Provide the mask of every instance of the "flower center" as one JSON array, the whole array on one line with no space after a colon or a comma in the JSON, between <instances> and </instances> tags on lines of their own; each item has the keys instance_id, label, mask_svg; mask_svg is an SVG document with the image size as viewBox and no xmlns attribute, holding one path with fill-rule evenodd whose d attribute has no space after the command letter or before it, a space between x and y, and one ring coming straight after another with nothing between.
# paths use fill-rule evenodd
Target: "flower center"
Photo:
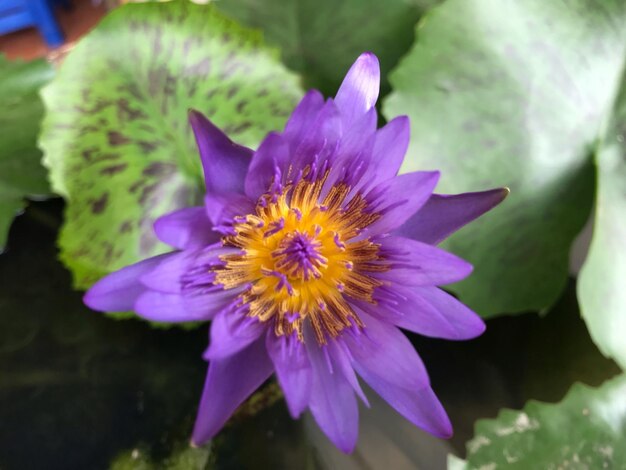
<instances>
[{"instance_id":1,"label":"flower center","mask_svg":"<svg viewBox=\"0 0 626 470\"><path fill-rule=\"evenodd\" d=\"M305 322L310 322L318 342L325 345L328 337L336 337L343 329L364 326L347 299L373 303L373 290L383 284L370 274L388 269L379 255L379 245L367 239L354 239L363 229L379 218L378 214L368 213L366 200L358 195L347 200L351 188L341 182L333 186L321 196L328 172L322 178L316 179L302 177L299 181L290 183L271 193L267 193L260 197L254 214L235 218L234 234L224 237L223 244L241 249L239 253L222 256L223 266L216 268L216 282L226 288L244 288L239 297L239 305L247 307L248 315L264 322L273 322L276 335L290 335L294 333L302 340Z\"/></svg>"},{"instance_id":2,"label":"flower center","mask_svg":"<svg viewBox=\"0 0 626 470\"><path fill-rule=\"evenodd\" d=\"M321 254L322 244L316 237L322 229L320 228L314 236L297 231L287 234L280 243L278 249L271 255L276 259L275 267L290 279L298 279L307 281L313 277L319 280L322 276L322 270L328 266L328 259Z\"/></svg>"}]
</instances>

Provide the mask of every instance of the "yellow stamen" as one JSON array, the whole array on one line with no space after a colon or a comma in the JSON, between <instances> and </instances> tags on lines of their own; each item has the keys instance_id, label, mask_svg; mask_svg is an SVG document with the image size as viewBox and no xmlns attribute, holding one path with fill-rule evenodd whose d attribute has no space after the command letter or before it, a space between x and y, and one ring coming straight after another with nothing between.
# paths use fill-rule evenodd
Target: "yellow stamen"
<instances>
[{"instance_id":1,"label":"yellow stamen","mask_svg":"<svg viewBox=\"0 0 626 470\"><path fill-rule=\"evenodd\" d=\"M234 227L235 234L223 238L224 245L239 248L241 253L221 256L225 265L216 269L216 282L228 289L247 284L251 286L240 297L240 302L249 306L248 315L264 322L274 321L274 333L279 336L295 334L303 341L303 326L308 320L319 343L324 345L328 338L336 337L344 328L364 326L348 301L352 299L374 303L373 291L383 283L369 274L388 269L379 256L379 245L367 239L352 241L363 229L378 219L380 214L366 212L368 202L358 194L346 202L351 188L342 182L332 186L321 199L328 174L313 181L306 181L306 173L298 182L286 185L280 193L262 195L256 207L256 213L237 218Z\"/></svg>"}]
</instances>

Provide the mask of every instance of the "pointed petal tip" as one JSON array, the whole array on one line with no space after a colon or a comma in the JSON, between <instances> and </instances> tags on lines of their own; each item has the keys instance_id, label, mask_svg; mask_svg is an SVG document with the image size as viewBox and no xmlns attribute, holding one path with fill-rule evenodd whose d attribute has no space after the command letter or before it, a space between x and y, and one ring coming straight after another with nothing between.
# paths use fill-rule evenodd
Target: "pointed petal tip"
<instances>
[{"instance_id":1,"label":"pointed petal tip","mask_svg":"<svg viewBox=\"0 0 626 470\"><path fill-rule=\"evenodd\" d=\"M377 82L380 80L380 65L377 56L371 52L363 52L352 65L346 75L347 78L352 73L365 74L366 77L373 79ZM376 83L377 87L380 84Z\"/></svg>"},{"instance_id":2,"label":"pointed petal tip","mask_svg":"<svg viewBox=\"0 0 626 470\"><path fill-rule=\"evenodd\" d=\"M511 192L510 188L505 186L505 187L498 188L494 189L494 193L498 193L500 197L500 200L495 204L497 205L498 204L508 197Z\"/></svg>"},{"instance_id":3,"label":"pointed petal tip","mask_svg":"<svg viewBox=\"0 0 626 470\"><path fill-rule=\"evenodd\" d=\"M93 293L92 289L91 289L86 292L85 293L82 298L83 303L92 310L100 312L103 311L98 308L97 296Z\"/></svg>"},{"instance_id":4,"label":"pointed petal tip","mask_svg":"<svg viewBox=\"0 0 626 470\"><path fill-rule=\"evenodd\" d=\"M442 413L438 422L431 428L425 430L435 436L441 439L450 439L454 434L453 426L447 413L440 402L439 405L441 407Z\"/></svg>"},{"instance_id":5,"label":"pointed petal tip","mask_svg":"<svg viewBox=\"0 0 626 470\"><path fill-rule=\"evenodd\" d=\"M430 193L432 194L438 184L441 177L441 170L427 170L425 171L420 171L405 173L398 175L398 177L402 177L405 175L415 174L417 178L418 173L423 176L419 184L425 187L429 188Z\"/></svg>"},{"instance_id":6,"label":"pointed petal tip","mask_svg":"<svg viewBox=\"0 0 626 470\"><path fill-rule=\"evenodd\" d=\"M388 122L392 122L394 121L398 122L401 125L408 125L410 124L410 120L409 116L405 115L400 115L395 117Z\"/></svg>"},{"instance_id":7,"label":"pointed petal tip","mask_svg":"<svg viewBox=\"0 0 626 470\"><path fill-rule=\"evenodd\" d=\"M441 176L441 172L438 170L432 170L434 171L425 172L430 174L430 179L436 182L434 183L437 184Z\"/></svg>"},{"instance_id":8,"label":"pointed petal tip","mask_svg":"<svg viewBox=\"0 0 626 470\"><path fill-rule=\"evenodd\" d=\"M356 447L358 440L358 433L352 436L348 435L340 435L332 436L326 433L325 433L328 439L334 444L337 449L346 454L352 454Z\"/></svg>"},{"instance_id":9,"label":"pointed petal tip","mask_svg":"<svg viewBox=\"0 0 626 470\"><path fill-rule=\"evenodd\" d=\"M289 414L293 420L298 420L302 415L308 408L309 404L309 400L308 396L305 400L296 401L301 397L293 397L293 393L291 397L288 397L285 389L281 387L284 396L284 400L288 410ZM278 374L275 370L275 375L278 379ZM309 391L310 394L310 388Z\"/></svg>"},{"instance_id":10,"label":"pointed petal tip","mask_svg":"<svg viewBox=\"0 0 626 470\"><path fill-rule=\"evenodd\" d=\"M204 113L192 108L188 108L188 120L196 137L196 139L204 134L212 139L217 139L222 140L228 143L232 143L232 142Z\"/></svg>"},{"instance_id":11,"label":"pointed petal tip","mask_svg":"<svg viewBox=\"0 0 626 470\"><path fill-rule=\"evenodd\" d=\"M464 280L470 276L471 276L474 270L474 266L471 263L467 262L466 263L465 269L465 273L463 276L459 281L455 281L452 283L450 284L454 284L457 282L463 281Z\"/></svg>"},{"instance_id":12,"label":"pointed petal tip","mask_svg":"<svg viewBox=\"0 0 626 470\"><path fill-rule=\"evenodd\" d=\"M188 119L192 126L198 123L198 121L202 120L203 119L208 120L204 114L197 110L193 108L188 108L187 113Z\"/></svg>"},{"instance_id":13,"label":"pointed petal tip","mask_svg":"<svg viewBox=\"0 0 626 470\"><path fill-rule=\"evenodd\" d=\"M453 437L454 433L452 426L448 422L449 426L450 427L446 427L436 434L433 434L437 437L443 439L449 439Z\"/></svg>"},{"instance_id":14,"label":"pointed petal tip","mask_svg":"<svg viewBox=\"0 0 626 470\"><path fill-rule=\"evenodd\" d=\"M200 111L192 108L188 108L188 119L196 138L206 136L217 143L226 144L234 144L226 134L225 135L219 127L214 124L212 120Z\"/></svg>"},{"instance_id":15,"label":"pointed petal tip","mask_svg":"<svg viewBox=\"0 0 626 470\"><path fill-rule=\"evenodd\" d=\"M336 442L334 443L339 450L346 454L351 454L354 452L356 445L356 441L354 442L344 442L340 443Z\"/></svg>"},{"instance_id":16,"label":"pointed petal tip","mask_svg":"<svg viewBox=\"0 0 626 470\"><path fill-rule=\"evenodd\" d=\"M189 442L190 447L196 449L201 447L208 443L214 436L213 435L207 436L202 436L200 432L196 429L194 429L193 434Z\"/></svg>"},{"instance_id":17,"label":"pointed petal tip","mask_svg":"<svg viewBox=\"0 0 626 470\"><path fill-rule=\"evenodd\" d=\"M426 204L405 223L396 233L400 235L434 245L438 244L455 232L499 205L510 193L510 189L505 187L476 192L469 192L457 194L433 194Z\"/></svg>"},{"instance_id":18,"label":"pointed petal tip","mask_svg":"<svg viewBox=\"0 0 626 470\"><path fill-rule=\"evenodd\" d=\"M410 131L411 133L410 124L410 118L405 115L399 115L388 121L387 124L383 128L387 126L395 127L396 131L395 130L396 136L401 133L406 133L406 145L407 147L410 140ZM402 154L403 158L406 151L406 146Z\"/></svg>"},{"instance_id":19,"label":"pointed petal tip","mask_svg":"<svg viewBox=\"0 0 626 470\"><path fill-rule=\"evenodd\" d=\"M294 420L298 420L301 416L303 411L298 410L294 410L289 404L285 399L285 401L290 417Z\"/></svg>"},{"instance_id":20,"label":"pointed petal tip","mask_svg":"<svg viewBox=\"0 0 626 470\"><path fill-rule=\"evenodd\" d=\"M318 90L313 88L308 90L307 90L303 97L302 96L301 102L312 101L318 101L324 102L324 95Z\"/></svg>"},{"instance_id":21,"label":"pointed petal tip","mask_svg":"<svg viewBox=\"0 0 626 470\"><path fill-rule=\"evenodd\" d=\"M509 187L504 186L480 192L470 193L464 193L470 195L474 195L482 197L484 201L484 206L480 215L493 209L499 205L510 195L511 191Z\"/></svg>"},{"instance_id":22,"label":"pointed petal tip","mask_svg":"<svg viewBox=\"0 0 626 470\"><path fill-rule=\"evenodd\" d=\"M359 56L349 69L335 96L335 101L343 117L343 122L349 126L360 118L360 116L374 106L378 98L380 86L380 68L378 59L372 52L365 52Z\"/></svg>"},{"instance_id":23,"label":"pointed petal tip","mask_svg":"<svg viewBox=\"0 0 626 470\"><path fill-rule=\"evenodd\" d=\"M191 107L187 109L188 116L198 116L205 117L203 113L200 111L194 108Z\"/></svg>"},{"instance_id":24,"label":"pointed petal tip","mask_svg":"<svg viewBox=\"0 0 626 470\"><path fill-rule=\"evenodd\" d=\"M479 316L480 322L477 322L477 326L475 331L475 335L472 337L467 339L472 339L481 336L486 330L486 323Z\"/></svg>"},{"instance_id":25,"label":"pointed petal tip","mask_svg":"<svg viewBox=\"0 0 626 470\"><path fill-rule=\"evenodd\" d=\"M127 286L121 285L115 282L115 272L104 277L98 281L84 294L82 299L84 304L93 311L105 313L110 312L122 312L131 309L138 290L132 286L130 280Z\"/></svg>"},{"instance_id":26,"label":"pointed petal tip","mask_svg":"<svg viewBox=\"0 0 626 470\"><path fill-rule=\"evenodd\" d=\"M243 184L253 151L247 147L236 144L214 123L200 112L190 109L189 116L189 122L193 132L202 164L205 179L206 193L218 194L228 192L243 193Z\"/></svg>"},{"instance_id":27,"label":"pointed petal tip","mask_svg":"<svg viewBox=\"0 0 626 470\"><path fill-rule=\"evenodd\" d=\"M87 307L93 311L100 313L107 313L123 311L120 309L112 309L110 303L110 295L106 292L102 293L94 292L93 287L83 295L82 301Z\"/></svg>"},{"instance_id":28,"label":"pointed petal tip","mask_svg":"<svg viewBox=\"0 0 626 470\"><path fill-rule=\"evenodd\" d=\"M482 335L486 330L486 323L476 314L475 319L469 326L468 324L464 325L463 330L458 332L455 338L450 338L451 340L462 341L471 340L476 338Z\"/></svg>"},{"instance_id":29,"label":"pointed petal tip","mask_svg":"<svg viewBox=\"0 0 626 470\"><path fill-rule=\"evenodd\" d=\"M377 56L371 51L364 51L364 52L360 54L355 63L367 63L367 65L372 66L379 67L379 61Z\"/></svg>"},{"instance_id":30,"label":"pointed petal tip","mask_svg":"<svg viewBox=\"0 0 626 470\"><path fill-rule=\"evenodd\" d=\"M485 200L487 201L487 197L491 199L491 202L485 206L484 213L496 207L500 204L509 196L511 192L510 188L506 187L501 187L474 193L466 193L469 195L473 194L486 196Z\"/></svg>"}]
</instances>

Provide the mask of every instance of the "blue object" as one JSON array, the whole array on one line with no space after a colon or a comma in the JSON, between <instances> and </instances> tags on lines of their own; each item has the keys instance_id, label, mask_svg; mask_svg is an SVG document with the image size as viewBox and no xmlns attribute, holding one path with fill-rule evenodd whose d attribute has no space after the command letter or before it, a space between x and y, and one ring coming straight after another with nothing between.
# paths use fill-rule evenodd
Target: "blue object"
<instances>
[{"instance_id":1,"label":"blue object","mask_svg":"<svg viewBox=\"0 0 626 470\"><path fill-rule=\"evenodd\" d=\"M63 34L55 18L53 8L56 0L0 0L0 35L8 33L33 26L37 28L50 48L62 45L64 41Z\"/></svg>"}]
</instances>

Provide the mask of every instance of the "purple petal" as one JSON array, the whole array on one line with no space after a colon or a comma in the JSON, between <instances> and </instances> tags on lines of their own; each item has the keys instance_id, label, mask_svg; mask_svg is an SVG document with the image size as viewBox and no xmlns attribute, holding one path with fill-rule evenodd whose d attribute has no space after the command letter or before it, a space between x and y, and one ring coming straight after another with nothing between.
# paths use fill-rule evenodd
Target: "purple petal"
<instances>
[{"instance_id":1,"label":"purple petal","mask_svg":"<svg viewBox=\"0 0 626 470\"><path fill-rule=\"evenodd\" d=\"M309 125L299 133L300 138L297 142L288 140L288 136L275 133L268 134L255 154L252 159L245 183L246 193L251 199L255 200L262 194L270 190L276 191L281 189L280 185L287 181L287 175L292 179L302 172L306 167L311 171L318 171L330 163L332 167L332 159L336 152L342 133L341 117L336 105L332 100L328 100L317 114L313 123Z\"/></svg>"},{"instance_id":2,"label":"purple petal","mask_svg":"<svg viewBox=\"0 0 626 470\"><path fill-rule=\"evenodd\" d=\"M235 249L215 244L194 250L189 250L173 253L161 262L152 270L140 276L140 282L150 289L160 292L178 294L182 293L183 289L191 284L197 285L199 280L202 286L196 287L204 289L213 282L214 276L210 271L211 266L223 264L219 256L238 251Z\"/></svg>"},{"instance_id":3,"label":"purple petal","mask_svg":"<svg viewBox=\"0 0 626 470\"><path fill-rule=\"evenodd\" d=\"M359 193L367 192L377 185L392 178L397 175L401 165L408 146L410 133L410 127L408 118L402 116L394 119L385 126L376 132L373 136L372 146L367 163L362 174L357 174L359 181L351 184L352 188L349 198ZM368 139L361 138L361 140L367 141Z\"/></svg>"},{"instance_id":4,"label":"purple petal","mask_svg":"<svg viewBox=\"0 0 626 470\"><path fill-rule=\"evenodd\" d=\"M202 445L216 435L238 406L264 382L272 374L272 364L267 354L262 340L258 340L247 348L232 356L223 359L210 362L207 376L192 437L192 445Z\"/></svg>"},{"instance_id":5,"label":"purple petal","mask_svg":"<svg viewBox=\"0 0 626 470\"><path fill-rule=\"evenodd\" d=\"M437 437L446 439L451 437L453 433L450 421L443 407L430 387L423 388L418 390L410 390L388 383L366 369L357 369L360 376L384 399L399 413L413 424Z\"/></svg>"},{"instance_id":6,"label":"purple petal","mask_svg":"<svg viewBox=\"0 0 626 470\"><path fill-rule=\"evenodd\" d=\"M244 188L244 180L252 154L252 150L234 143L219 129L198 111L190 110L189 115L189 120L193 130L199 150L204 172L207 193L237 192L242 193Z\"/></svg>"},{"instance_id":7,"label":"purple petal","mask_svg":"<svg viewBox=\"0 0 626 470\"><path fill-rule=\"evenodd\" d=\"M311 126L308 131L302 134L302 140L298 142L295 151L291 153L288 160L288 164L281 168L283 175L290 169L292 176L298 174L308 167L309 169L319 171L327 165L333 166L333 161L336 155L336 151L344 131L344 127L342 124L340 112L334 101L328 100L319 113L315 121Z\"/></svg>"},{"instance_id":8,"label":"purple petal","mask_svg":"<svg viewBox=\"0 0 626 470\"><path fill-rule=\"evenodd\" d=\"M380 213L381 217L364 231L364 237L378 234L389 233L403 224L416 212L423 206L430 197L439 179L439 172L413 172L394 177L379 184L365 196L370 202L371 211Z\"/></svg>"},{"instance_id":9,"label":"purple petal","mask_svg":"<svg viewBox=\"0 0 626 470\"><path fill-rule=\"evenodd\" d=\"M332 370L332 360L317 343L313 334L305 330L305 336L306 346L313 370L313 380L309 407L320 428L339 449L347 453L352 452L356 444L358 433L358 408L353 389L341 372Z\"/></svg>"},{"instance_id":10,"label":"purple petal","mask_svg":"<svg viewBox=\"0 0 626 470\"><path fill-rule=\"evenodd\" d=\"M342 342L338 340L330 341L327 346L329 353L332 358L337 370L341 372L356 393L366 406L370 406L369 402L360 385L352 365L353 358L347 346Z\"/></svg>"},{"instance_id":11,"label":"purple petal","mask_svg":"<svg viewBox=\"0 0 626 470\"><path fill-rule=\"evenodd\" d=\"M339 143L338 151L342 156L342 158L348 161L361 154L365 142L370 136L375 138L377 121L378 117L375 109L373 108L355 121L354 125L345 130Z\"/></svg>"},{"instance_id":12,"label":"purple petal","mask_svg":"<svg viewBox=\"0 0 626 470\"><path fill-rule=\"evenodd\" d=\"M246 195L238 193L223 193L219 194L206 194L205 201L206 212L211 221L214 225L214 230L219 230L223 229L224 225L231 223L234 217L254 213L255 205Z\"/></svg>"},{"instance_id":13,"label":"purple petal","mask_svg":"<svg viewBox=\"0 0 626 470\"><path fill-rule=\"evenodd\" d=\"M162 261L152 270L141 275L140 282L146 287L150 289L166 293L172 293L177 294L181 293L182 285L182 279L189 268L194 262L198 252L194 250L174 253L170 256Z\"/></svg>"},{"instance_id":14,"label":"purple petal","mask_svg":"<svg viewBox=\"0 0 626 470\"><path fill-rule=\"evenodd\" d=\"M308 405L311 392L312 378L312 369L305 346L295 336L285 337L277 337L272 329L268 329L266 340L266 347L275 369L279 384L284 393L288 408L291 415L294 419L298 418Z\"/></svg>"},{"instance_id":15,"label":"purple petal","mask_svg":"<svg viewBox=\"0 0 626 470\"><path fill-rule=\"evenodd\" d=\"M309 133L324 105L324 99L321 93L316 90L309 90L302 99L291 115L285 127L284 136L291 145L291 150L294 151L299 143L303 140L305 135Z\"/></svg>"},{"instance_id":16,"label":"purple petal","mask_svg":"<svg viewBox=\"0 0 626 470\"><path fill-rule=\"evenodd\" d=\"M140 277L156 268L159 264L174 254L168 253L160 256L153 257L123 268L106 276L93 285L85 294L83 300L85 304L93 310L107 312L126 312L134 310L134 303L141 294L146 291L146 287L139 281Z\"/></svg>"},{"instance_id":17,"label":"purple petal","mask_svg":"<svg viewBox=\"0 0 626 470\"><path fill-rule=\"evenodd\" d=\"M379 182L397 175L407 150L410 138L410 125L409 118L405 116L400 116L395 118L377 131L376 136L372 159L371 167L375 172Z\"/></svg>"},{"instance_id":18,"label":"purple petal","mask_svg":"<svg viewBox=\"0 0 626 470\"><path fill-rule=\"evenodd\" d=\"M437 244L462 227L477 218L502 202L509 193L508 188L499 188L486 191L453 195L441 195L433 194L424 206L400 227L396 233L403 236L431 244Z\"/></svg>"},{"instance_id":19,"label":"purple petal","mask_svg":"<svg viewBox=\"0 0 626 470\"><path fill-rule=\"evenodd\" d=\"M365 328L361 333L352 335L345 335L345 342L352 354L354 367L360 375L365 371L399 387L415 390L429 386L429 378L423 363L411 343L397 327L375 318L362 311L358 311L359 317L365 322Z\"/></svg>"},{"instance_id":20,"label":"purple petal","mask_svg":"<svg viewBox=\"0 0 626 470\"><path fill-rule=\"evenodd\" d=\"M221 359L231 355L243 349L256 340L265 332L266 328L257 318L253 318L246 316L245 311L239 308L230 308L221 311L212 319L210 330L210 345L203 357L206 361Z\"/></svg>"},{"instance_id":21,"label":"purple petal","mask_svg":"<svg viewBox=\"0 0 626 470\"><path fill-rule=\"evenodd\" d=\"M378 59L371 51L361 54L349 70L344 79L336 95L335 100L341 112L344 123L353 123L374 106L378 97L380 85L380 71Z\"/></svg>"},{"instance_id":22,"label":"purple petal","mask_svg":"<svg viewBox=\"0 0 626 470\"><path fill-rule=\"evenodd\" d=\"M381 240L381 255L392 265L389 271L374 274L379 278L396 284L414 286L443 285L457 282L467 277L472 271L472 265L464 260L446 251L428 244L402 237L390 236Z\"/></svg>"},{"instance_id":23,"label":"purple petal","mask_svg":"<svg viewBox=\"0 0 626 470\"><path fill-rule=\"evenodd\" d=\"M272 181L280 182L282 179L282 175L281 171L286 170L289 166L290 156L291 156L288 143L281 134L274 132L270 132L265 138L254 155L245 179L245 193L250 199L255 200L262 194L269 190Z\"/></svg>"},{"instance_id":24,"label":"purple petal","mask_svg":"<svg viewBox=\"0 0 626 470\"><path fill-rule=\"evenodd\" d=\"M371 109L357 120L352 127L346 130L339 142L335 158L333 158L331 170L326 182L327 188L339 181L346 182L352 187L355 194L358 189L362 178L369 168L372 153L376 134L377 116L375 109Z\"/></svg>"},{"instance_id":25,"label":"purple petal","mask_svg":"<svg viewBox=\"0 0 626 470\"><path fill-rule=\"evenodd\" d=\"M474 338L482 334L485 329L485 325L481 318L451 295L435 287L415 287L407 288L399 286L389 287L389 294L374 307L366 311L378 310L381 317L387 315L395 325L413 332L427 336L455 340L462 340Z\"/></svg>"},{"instance_id":26,"label":"purple petal","mask_svg":"<svg viewBox=\"0 0 626 470\"><path fill-rule=\"evenodd\" d=\"M209 320L233 301L240 292L236 289L224 290L216 286L213 291L202 294L197 293L183 294L174 294L151 291L147 291L139 296L134 306L135 313L151 321L176 323L180 322L201 321Z\"/></svg>"},{"instance_id":27,"label":"purple petal","mask_svg":"<svg viewBox=\"0 0 626 470\"><path fill-rule=\"evenodd\" d=\"M190 249L202 247L219 241L220 235L214 231L211 223L208 218L204 207L192 207L179 210L162 216L155 221L154 226L154 230L158 238L163 242L180 249Z\"/></svg>"}]
</instances>

